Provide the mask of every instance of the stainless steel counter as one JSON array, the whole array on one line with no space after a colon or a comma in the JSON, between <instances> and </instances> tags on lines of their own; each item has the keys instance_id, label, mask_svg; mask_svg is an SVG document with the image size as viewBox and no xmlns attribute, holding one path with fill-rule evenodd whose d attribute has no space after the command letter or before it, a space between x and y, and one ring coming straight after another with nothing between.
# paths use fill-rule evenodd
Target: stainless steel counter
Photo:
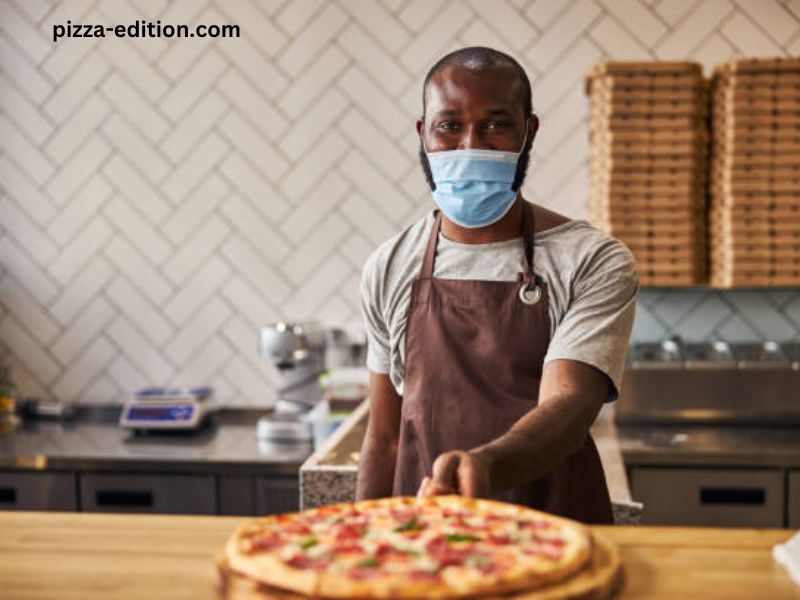
<instances>
[{"instance_id":1,"label":"stainless steel counter","mask_svg":"<svg viewBox=\"0 0 800 600\"><path fill-rule=\"evenodd\" d=\"M618 441L626 466L664 466L742 467L746 468L765 467L788 469L800 467L800 427L760 427L693 425L617 425Z\"/></svg>"},{"instance_id":2,"label":"stainless steel counter","mask_svg":"<svg viewBox=\"0 0 800 600\"><path fill-rule=\"evenodd\" d=\"M313 449L310 443L300 443L259 445L256 438L256 422L266 411L226 410L213 415L205 427L196 432L176 433L153 432L142 435L121 429L117 424L119 407L81 409L73 421L28 421L15 428L0 428L0 469L102 471L250 474L263 475L297 475L300 464L310 455Z\"/></svg>"}]
</instances>

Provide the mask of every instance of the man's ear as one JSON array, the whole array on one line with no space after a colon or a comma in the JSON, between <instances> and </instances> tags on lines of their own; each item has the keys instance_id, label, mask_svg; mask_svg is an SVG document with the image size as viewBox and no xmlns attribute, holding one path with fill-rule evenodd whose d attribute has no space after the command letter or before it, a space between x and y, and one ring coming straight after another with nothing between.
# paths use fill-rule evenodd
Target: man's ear
<instances>
[{"instance_id":1,"label":"man's ear","mask_svg":"<svg viewBox=\"0 0 800 600\"><path fill-rule=\"evenodd\" d=\"M424 125L424 117L421 117L416 120L416 129L420 140L422 140L422 136Z\"/></svg>"},{"instance_id":2,"label":"man's ear","mask_svg":"<svg viewBox=\"0 0 800 600\"><path fill-rule=\"evenodd\" d=\"M539 126L539 120L537 115L532 113L527 120L528 144L530 145L533 141L537 133Z\"/></svg>"}]
</instances>

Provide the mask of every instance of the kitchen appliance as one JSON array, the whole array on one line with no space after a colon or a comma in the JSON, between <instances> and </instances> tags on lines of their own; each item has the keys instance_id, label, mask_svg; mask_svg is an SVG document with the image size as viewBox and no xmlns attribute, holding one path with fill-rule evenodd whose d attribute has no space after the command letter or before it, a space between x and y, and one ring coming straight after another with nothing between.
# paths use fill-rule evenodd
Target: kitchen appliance
<instances>
[{"instance_id":1,"label":"kitchen appliance","mask_svg":"<svg viewBox=\"0 0 800 600\"><path fill-rule=\"evenodd\" d=\"M277 401L273 411L260 419L257 426L257 437L260 442L273 441L308 442L314 438L313 422L322 409L317 407L322 399L322 392L318 384L318 378L325 369L327 340L330 335L315 322L289 323L281 321L261 328L259 336L259 353L275 367L278 381L277 390Z\"/></svg>"},{"instance_id":2,"label":"kitchen appliance","mask_svg":"<svg viewBox=\"0 0 800 600\"><path fill-rule=\"evenodd\" d=\"M619 444L628 473L634 499L644 503L643 524L774 527L797 526L798 491L791 486L800 476L800 342L727 343L721 340L691 344L675 337L659 342L632 345L620 395L615 407Z\"/></svg>"},{"instance_id":3,"label":"kitchen appliance","mask_svg":"<svg viewBox=\"0 0 800 600\"><path fill-rule=\"evenodd\" d=\"M761 343L730 344L722 340L700 343L685 343L679 338L674 337L659 343L639 343L632 346L619 400L616 406L616 419L618 423L698 424L703 423L783 426L800 423L800 343L780 344L771 340Z\"/></svg>"},{"instance_id":4,"label":"kitchen appliance","mask_svg":"<svg viewBox=\"0 0 800 600\"><path fill-rule=\"evenodd\" d=\"M205 421L206 417L217 409L212 396L212 388L206 386L191 388L175 388L153 387L137 391L124 405L120 414L119 423L121 427L138 431L151 430L179 430L188 431L198 429Z\"/></svg>"}]
</instances>

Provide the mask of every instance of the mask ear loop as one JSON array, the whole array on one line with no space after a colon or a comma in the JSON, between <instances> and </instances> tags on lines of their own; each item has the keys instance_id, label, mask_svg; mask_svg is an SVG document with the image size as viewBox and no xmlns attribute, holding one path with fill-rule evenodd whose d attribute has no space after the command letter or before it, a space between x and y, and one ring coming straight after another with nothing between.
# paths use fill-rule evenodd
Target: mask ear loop
<instances>
[{"instance_id":1,"label":"mask ear loop","mask_svg":"<svg viewBox=\"0 0 800 600\"><path fill-rule=\"evenodd\" d=\"M518 152L517 151L518 158L521 156L525 148L527 141L527 135L528 131L527 130L527 125L525 135L523 139L522 145Z\"/></svg>"}]
</instances>

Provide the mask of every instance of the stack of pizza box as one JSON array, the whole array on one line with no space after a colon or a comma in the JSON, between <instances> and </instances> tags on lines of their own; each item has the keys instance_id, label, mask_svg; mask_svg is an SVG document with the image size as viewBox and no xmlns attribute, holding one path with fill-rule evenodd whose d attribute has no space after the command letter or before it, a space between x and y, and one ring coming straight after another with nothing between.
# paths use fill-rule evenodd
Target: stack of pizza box
<instances>
[{"instance_id":1,"label":"stack of pizza box","mask_svg":"<svg viewBox=\"0 0 800 600\"><path fill-rule=\"evenodd\" d=\"M707 278L706 226L708 143L708 87L699 64L688 62L609 62L592 66L586 76L586 87L590 108L590 174L589 221L625 243L635 255L641 284L654 286L676 286L703 283Z\"/></svg>"},{"instance_id":2,"label":"stack of pizza box","mask_svg":"<svg viewBox=\"0 0 800 600\"><path fill-rule=\"evenodd\" d=\"M712 79L713 108L712 129L711 209L709 216L712 284L721 287L771 285L800 286L800 59L743 59L720 65L715 69Z\"/></svg>"}]
</instances>

